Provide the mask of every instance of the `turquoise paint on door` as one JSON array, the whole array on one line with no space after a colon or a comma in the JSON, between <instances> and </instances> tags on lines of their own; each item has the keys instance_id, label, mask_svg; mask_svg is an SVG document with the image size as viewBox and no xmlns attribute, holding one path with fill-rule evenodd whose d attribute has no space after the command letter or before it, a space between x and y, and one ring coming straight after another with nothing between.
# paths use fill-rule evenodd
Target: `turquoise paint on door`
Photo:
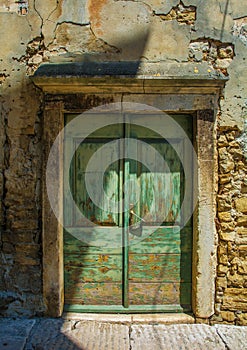
<instances>
[{"instance_id":1,"label":"turquoise paint on door","mask_svg":"<svg viewBox=\"0 0 247 350\"><path fill-rule=\"evenodd\" d=\"M83 130L76 130L70 135L65 135L65 167L70 167L70 189L65 188L65 203L67 193L71 190L74 199L83 216L72 208L65 213L65 227L69 228L64 233L65 304L67 310L101 312L150 312L191 310L192 219L188 221L185 226L181 228L184 213L179 211L183 200L185 183L183 167L177 153L183 154L186 150L183 138L173 130L168 130L165 140L157 131L138 125L138 120L144 116L128 114L122 116L122 123L109 125L94 132L81 142ZM186 115L178 115L173 117L183 128L191 139L192 133L192 118ZM100 168L100 163L105 161L97 152L108 143L107 159L108 165L104 172ZM99 166L90 176L87 168L92 155ZM94 192L89 194L85 182L86 172ZM75 151L71 164L66 160L67 150ZM163 122L163 117L145 116L151 118L156 125ZM113 205L104 210L104 199L109 198ZM99 180L103 178L103 187L106 197L98 189ZM65 120L67 124L76 115L66 115ZM110 237L111 246L104 244L106 237ZM162 168L156 165L164 160L166 166ZM118 203L119 212L114 211L114 203ZM96 237L100 244L95 246L92 241ZM98 226L93 228L85 218ZM117 145L114 141L120 139L125 140ZM187 203L189 209L192 203ZM139 142L132 142L133 138Z\"/></svg>"}]
</instances>

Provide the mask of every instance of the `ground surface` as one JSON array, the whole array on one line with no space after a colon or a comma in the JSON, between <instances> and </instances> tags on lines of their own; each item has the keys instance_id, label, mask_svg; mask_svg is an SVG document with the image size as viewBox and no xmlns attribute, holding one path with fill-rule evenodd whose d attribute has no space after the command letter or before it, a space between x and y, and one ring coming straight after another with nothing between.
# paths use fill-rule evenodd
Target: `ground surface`
<instances>
[{"instance_id":1,"label":"ground surface","mask_svg":"<svg viewBox=\"0 0 247 350\"><path fill-rule=\"evenodd\" d=\"M171 325L156 323L153 319L151 324L129 318L122 319L117 317L108 320L100 318L97 322L94 318L72 319L53 319L49 318L37 319L0 319L0 350L92 350L103 349L112 350L143 350L147 349L158 350L162 349L167 350L198 350L202 349L213 350L242 350L247 349L247 327L221 325L209 326L201 324L181 324Z\"/></svg>"}]
</instances>

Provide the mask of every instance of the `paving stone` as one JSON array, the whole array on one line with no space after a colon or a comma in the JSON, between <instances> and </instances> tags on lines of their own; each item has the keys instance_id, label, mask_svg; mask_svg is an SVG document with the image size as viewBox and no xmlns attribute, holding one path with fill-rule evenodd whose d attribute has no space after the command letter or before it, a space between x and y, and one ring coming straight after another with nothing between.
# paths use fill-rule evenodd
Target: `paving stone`
<instances>
[{"instance_id":1,"label":"paving stone","mask_svg":"<svg viewBox=\"0 0 247 350\"><path fill-rule=\"evenodd\" d=\"M130 344L132 350L148 349L157 350L201 350L225 350L225 346L223 342L219 337L216 330L212 327L205 325L155 325L132 325L131 330Z\"/></svg>"},{"instance_id":2,"label":"paving stone","mask_svg":"<svg viewBox=\"0 0 247 350\"><path fill-rule=\"evenodd\" d=\"M82 349L93 350L114 350L118 349L125 350L129 349L129 328L127 325L104 323L92 322L88 322L82 323L80 322L78 326L79 327L74 330L65 334L77 345L82 347Z\"/></svg>"},{"instance_id":3,"label":"paving stone","mask_svg":"<svg viewBox=\"0 0 247 350\"><path fill-rule=\"evenodd\" d=\"M80 321L76 323L68 321L66 325L62 321L48 319L40 322L31 336L27 346L26 350L91 350L114 350L118 349L125 350L129 349L129 328L127 325L106 323L89 321Z\"/></svg>"},{"instance_id":4,"label":"paving stone","mask_svg":"<svg viewBox=\"0 0 247 350\"><path fill-rule=\"evenodd\" d=\"M2 335L9 336L25 337L27 336L34 325L36 321L35 320L23 319L17 319L3 318L1 319L0 320L0 337L4 336Z\"/></svg>"},{"instance_id":5,"label":"paving stone","mask_svg":"<svg viewBox=\"0 0 247 350\"><path fill-rule=\"evenodd\" d=\"M247 348L247 327L237 326L219 325L215 325L215 329L216 328L219 335L227 346L227 349L232 350L246 350Z\"/></svg>"},{"instance_id":6,"label":"paving stone","mask_svg":"<svg viewBox=\"0 0 247 350\"><path fill-rule=\"evenodd\" d=\"M67 331L71 329L72 328L71 323L70 321L66 321L61 319L40 319L33 328L28 341L27 343L26 350L30 350L35 349L35 350L42 349L46 349L45 347L48 342L52 340L56 339L61 335L63 331Z\"/></svg>"},{"instance_id":7,"label":"paving stone","mask_svg":"<svg viewBox=\"0 0 247 350\"><path fill-rule=\"evenodd\" d=\"M4 336L0 336L0 349L3 350L23 350L26 343L26 337L18 337Z\"/></svg>"},{"instance_id":8,"label":"paving stone","mask_svg":"<svg viewBox=\"0 0 247 350\"><path fill-rule=\"evenodd\" d=\"M7 350L20 350L24 349L29 334L36 321L35 320L19 319L17 320L5 318L4 319L0 319L0 349Z\"/></svg>"}]
</instances>

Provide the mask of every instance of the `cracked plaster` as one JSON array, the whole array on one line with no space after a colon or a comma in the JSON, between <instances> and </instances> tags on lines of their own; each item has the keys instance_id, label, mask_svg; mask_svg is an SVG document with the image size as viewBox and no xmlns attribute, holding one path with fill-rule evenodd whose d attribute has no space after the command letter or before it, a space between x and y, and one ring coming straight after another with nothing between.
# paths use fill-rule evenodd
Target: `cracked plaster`
<instances>
[{"instance_id":1,"label":"cracked plaster","mask_svg":"<svg viewBox=\"0 0 247 350\"><path fill-rule=\"evenodd\" d=\"M103 56L99 53L105 54L107 50L107 57L114 54L119 53L117 49L106 44L102 40L95 37L89 25L84 26L76 24L64 22L58 25L55 32L55 38L53 42L48 46L46 53L48 55L48 59L53 62L57 62L68 61L72 58L76 61L84 61L98 59Z\"/></svg>"},{"instance_id":2,"label":"cracked plaster","mask_svg":"<svg viewBox=\"0 0 247 350\"><path fill-rule=\"evenodd\" d=\"M224 95L224 99L221 100L221 113L224 117L220 119L220 125L223 126L228 125L232 126L237 125L242 130L246 119L247 111L246 101L247 95L247 91L246 78L247 74L246 57L246 48L242 42L239 41L235 43L235 56L231 64L228 68L228 72L230 79L227 83L225 88Z\"/></svg>"},{"instance_id":3,"label":"cracked plaster","mask_svg":"<svg viewBox=\"0 0 247 350\"><path fill-rule=\"evenodd\" d=\"M107 0L101 2L96 6L92 0L89 0L88 5L89 16L92 30L94 35L110 45L118 48L123 54L124 58L128 57L130 59L139 59L143 52L143 49L146 44L146 38L147 38L151 22L151 17L152 13L148 7L142 3L126 2L127 1L116 2ZM130 33L132 33L131 38Z\"/></svg>"},{"instance_id":4,"label":"cracked plaster","mask_svg":"<svg viewBox=\"0 0 247 350\"><path fill-rule=\"evenodd\" d=\"M231 29L233 25L233 19L229 14L225 14L223 9L221 11L220 1L210 0L206 0L208 1L203 1L197 5L197 14L194 28L192 32L192 39L195 39L197 37L204 37L222 41L226 42L231 41L232 37L231 36Z\"/></svg>"}]
</instances>

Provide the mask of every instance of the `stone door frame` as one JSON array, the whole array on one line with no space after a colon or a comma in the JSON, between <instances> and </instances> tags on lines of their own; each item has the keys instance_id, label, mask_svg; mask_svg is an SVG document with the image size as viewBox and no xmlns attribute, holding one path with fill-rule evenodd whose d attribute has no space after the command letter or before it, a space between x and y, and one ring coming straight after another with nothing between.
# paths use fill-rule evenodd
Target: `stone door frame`
<instances>
[{"instance_id":1,"label":"stone door frame","mask_svg":"<svg viewBox=\"0 0 247 350\"><path fill-rule=\"evenodd\" d=\"M44 149L43 168L42 213L43 265L43 294L47 316L58 317L62 315L64 304L63 255L63 227L59 223L53 213L47 196L45 180L46 172L46 165L51 147L57 135L64 128L64 113L81 113L86 110L99 105L114 102L133 102L147 104L169 113L188 113L193 115L195 132L194 143L198 158L198 174L196 174L198 191L198 203L194 214L193 225L192 292L192 308L195 318L208 318L214 314L216 268L217 264L217 234L215 225L216 209L217 169L216 136L216 115L218 107L218 101L225 81L217 80L156 79L145 81L145 90L143 82L137 79L126 80L120 79L80 78L57 79L41 77L33 78L35 84L42 89L45 94L45 102L43 120L43 145ZM63 207L63 147L62 142L59 146L59 154L56 160L52 171L55 179L53 186L54 194L59 197L58 207L62 217Z\"/></svg>"}]
</instances>

